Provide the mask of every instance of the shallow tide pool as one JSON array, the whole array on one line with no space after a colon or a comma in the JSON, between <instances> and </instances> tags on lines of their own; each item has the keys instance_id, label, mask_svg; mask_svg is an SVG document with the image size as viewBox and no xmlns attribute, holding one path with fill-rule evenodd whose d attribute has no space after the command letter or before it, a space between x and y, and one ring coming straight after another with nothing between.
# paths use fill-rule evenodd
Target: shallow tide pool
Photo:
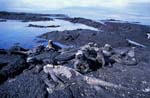
<instances>
[{"instance_id":1,"label":"shallow tide pool","mask_svg":"<svg viewBox=\"0 0 150 98\"><path fill-rule=\"evenodd\" d=\"M54 21L48 21L32 22L24 22L8 20L7 22L0 22L0 48L5 48L5 49L9 48L15 44L19 44L21 46L25 48L31 48L37 45L38 45L37 40L38 40L37 37L38 36L42 34L47 32L54 31L59 30L57 31L69 30L82 29L86 29L97 30L97 29L80 24L74 24L63 20L59 20L55 19ZM60 25L60 27L54 28L42 28L28 27L29 24L40 25L46 26L53 25Z\"/></svg>"}]
</instances>

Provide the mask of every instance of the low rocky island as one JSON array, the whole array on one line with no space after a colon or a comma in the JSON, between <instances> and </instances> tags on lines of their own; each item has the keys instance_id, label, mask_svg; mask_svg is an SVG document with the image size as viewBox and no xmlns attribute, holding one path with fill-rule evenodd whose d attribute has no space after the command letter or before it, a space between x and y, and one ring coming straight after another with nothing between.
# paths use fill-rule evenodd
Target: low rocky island
<instances>
[{"instance_id":1,"label":"low rocky island","mask_svg":"<svg viewBox=\"0 0 150 98\"><path fill-rule=\"evenodd\" d=\"M29 24L28 27L32 27L41 28L54 28L61 27L59 25L55 25L45 26L39 25Z\"/></svg>"},{"instance_id":2,"label":"low rocky island","mask_svg":"<svg viewBox=\"0 0 150 98\"><path fill-rule=\"evenodd\" d=\"M16 45L9 49L0 49L0 94L1 98L63 98L95 98L99 97L104 98L148 98L150 95L150 78L149 76L150 72L149 68L150 60L150 40L149 38L150 26L137 23L121 22L112 19L103 21L98 21L77 17L79 18L73 18L63 15L63 17L56 18L58 19L68 21L75 24L78 23L86 25L92 27L96 28L97 30L82 29L46 32L38 36L38 38L41 38L47 41L47 45L38 45L33 48L29 49ZM1 12L0 17L1 19L30 21L43 21L45 20L52 21L53 19L47 17L47 15L39 14L11 13ZM60 14L55 16L61 16Z\"/></svg>"}]
</instances>

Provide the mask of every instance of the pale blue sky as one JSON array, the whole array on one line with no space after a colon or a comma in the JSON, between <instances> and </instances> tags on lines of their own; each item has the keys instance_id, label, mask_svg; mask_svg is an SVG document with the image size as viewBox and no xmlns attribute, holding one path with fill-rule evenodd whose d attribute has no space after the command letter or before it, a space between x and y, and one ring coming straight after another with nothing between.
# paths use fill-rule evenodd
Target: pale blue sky
<instances>
[{"instance_id":1,"label":"pale blue sky","mask_svg":"<svg viewBox=\"0 0 150 98\"><path fill-rule=\"evenodd\" d=\"M46 10L59 9L69 7L97 7L114 8L124 8L131 4L132 3L150 3L150 0L0 0L0 10L14 9L31 10Z\"/></svg>"}]
</instances>

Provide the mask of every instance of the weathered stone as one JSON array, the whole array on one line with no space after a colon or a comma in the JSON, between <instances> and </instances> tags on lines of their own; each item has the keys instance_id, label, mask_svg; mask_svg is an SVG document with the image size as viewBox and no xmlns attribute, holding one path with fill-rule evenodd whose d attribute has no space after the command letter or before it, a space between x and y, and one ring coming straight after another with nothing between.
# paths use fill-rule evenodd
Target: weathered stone
<instances>
[{"instance_id":1,"label":"weathered stone","mask_svg":"<svg viewBox=\"0 0 150 98\"><path fill-rule=\"evenodd\" d=\"M0 72L1 80L0 78L0 83L4 82L6 79L10 77L10 78L13 77L14 77L19 74L24 70L30 66L26 63L26 62L24 57L21 55L6 55L2 57L1 55L0 62L0 63L4 63L5 65L1 68Z\"/></svg>"},{"instance_id":2,"label":"weathered stone","mask_svg":"<svg viewBox=\"0 0 150 98\"><path fill-rule=\"evenodd\" d=\"M40 45L36 47L35 47L32 49L28 51L29 56L30 54L35 55L41 53L43 50L44 52L45 46L44 45Z\"/></svg>"}]
</instances>

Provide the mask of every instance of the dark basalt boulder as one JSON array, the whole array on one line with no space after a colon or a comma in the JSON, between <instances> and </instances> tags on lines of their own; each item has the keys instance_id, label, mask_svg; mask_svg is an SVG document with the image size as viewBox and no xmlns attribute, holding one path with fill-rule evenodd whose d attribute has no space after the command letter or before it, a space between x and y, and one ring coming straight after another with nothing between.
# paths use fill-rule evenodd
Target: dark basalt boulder
<instances>
[{"instance_id":1,"label":"dark basalt boulder","mask_svg":"<svg viewBox=\"0 0 150 98\"><path fill-rule=\"evenodd\" d=\"M5 19L1 20L0 18L0 22L6 22L8 20L3 20Z\"/></svg>"},{"instance_id":2,"label":"dark basalt boulder","mask_svg":"<svg viewBox=\"0 0 150 98\"><path fill-rule=\"evenodd\" d=\"M21 55L10 55L6 54L4 55L0 55L0 61L1 65L0 74L1 78L0 76L0 83L4 82L6 79L15 77L16 76L21 73L22 73L23 70L29 67L29 66L26 62L25 57Z\"/></svg>"},{"instance_id":3,"label":"dark basalt boulder","mask_svg":"<svg viewBox=\"0 0 150 98\"><path fill-rule=\"evenodd\" d=\"M6 54L8 52L4 49L0 49L0 54Z\"/></svg>"}]
</instances>

